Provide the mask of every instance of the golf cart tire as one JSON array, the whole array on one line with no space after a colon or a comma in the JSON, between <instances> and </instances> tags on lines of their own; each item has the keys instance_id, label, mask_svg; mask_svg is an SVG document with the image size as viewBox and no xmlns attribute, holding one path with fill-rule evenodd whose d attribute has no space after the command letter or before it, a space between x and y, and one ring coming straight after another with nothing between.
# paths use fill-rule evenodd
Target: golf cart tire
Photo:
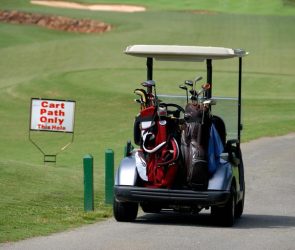
<instances>
[{"instance_id":1,"label":"golf cart tire","mask_svg":"<svg viewBox=\"0 0 295 250\"><path fill-rule=\"evenodd\" d=\"M240 218L242 216L244 208L245 195L246 190L244 176L244 168L243 163L241 150L239 148L239 155L241 160L240 167L240 174L241 190L243 190L243 196L241 200L237 203L235 210L235 216L236 218Z\"/></svg>"},{"instance_id":2,"label":"golf cart tire","mask_svg":"<svg viewBox=\"0 0 295 250\"><path fill-rule=\"evenodd\" d=\"M224 207L211 207L211 214L216 222L222 226L225 227L231 227L233 226L235 221L235 217L236 213L235 214L236 204L236 190L233 184L231 187L231 194L229 198Z\"/></svg>"},{"instance_id":3,"label":"golf cart tire","mask_svg":"<svg viewBox=\"0 0 295 250\"><path fill-rule=\"evenodd\" d=\"M235 218L240 218L242 216L244 208L245 194L245 184L244 186L243 197L237 204L235 208Z\"/></svg>"},{"instance_id":4,"label":"golf cart tire","mask_svg":"<svg viewBox=\"0 0 295 250\"><path fill-rule=\"evenodd\" d=\"M137 216L138 210L138 205L137 203L129 202L120 202L115 200L117 199L114 199L113 204L113 211L115 219L120 222L131 222L135 220Z\"/></svg>"}]
</instances>

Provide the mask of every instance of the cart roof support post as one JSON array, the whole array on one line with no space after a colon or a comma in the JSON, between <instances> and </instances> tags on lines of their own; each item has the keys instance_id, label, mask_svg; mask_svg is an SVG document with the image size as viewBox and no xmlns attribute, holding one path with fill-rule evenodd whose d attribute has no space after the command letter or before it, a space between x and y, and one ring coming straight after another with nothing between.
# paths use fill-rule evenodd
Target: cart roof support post
<instances>
[{"instance_id":1,"label":"cart roof support post","mask_svg":"<svg viewBox=\"0 0 295 250\"><path fill-rule=\"evenodd\" d=\"M238 87L238 139L240 143L240 139L241 131L243 128L243 126L241 122L241 101L242 95L241 97L242 80L242 57L239 57L239 70Z\"/></svg>"},{"instance_id":2,"label":"cart roof support post","mask_svg":"<svg viewBox=\"0 0 295 250\"><path fill-rule=\"evenodd\" d=\"M153 78L153 58L151 57L147 57L146 65L147 67L147 80L152 80Z\"/></svg>"},{"instance_id":3,"label":"cart roof support post","mask_svg":"<svg viewBox=\"0 0 295 250\"><path fill-rule=\"evenodd\" d=\"M207 92L206 90L206 98L210 99L212 96L212 59L206 59L207 69L207 83L209 83L211 87L210 88Z\"/></svg>"}]
</instances>

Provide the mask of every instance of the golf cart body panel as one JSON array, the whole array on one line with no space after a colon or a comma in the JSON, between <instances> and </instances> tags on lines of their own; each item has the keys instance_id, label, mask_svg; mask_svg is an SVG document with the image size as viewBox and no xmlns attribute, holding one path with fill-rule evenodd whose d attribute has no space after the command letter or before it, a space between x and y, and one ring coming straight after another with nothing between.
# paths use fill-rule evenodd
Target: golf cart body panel
<instances>
[{"instance_id":1,"label":"golf cart body panel","mask_svg":"<svg viewBox=\"0 0 295 250\"><path fill-rule=\"evenodd\" d=\"M226 161L221 160L220 165L216 171L213 175L209 180L208 186L207 190L222 191L230 191L230 186L232 182L232 178L238 179L237 176L234 176L234 169L233 165ZM134 153L130 156L126 157L122 160L116 173L115 180L115 186L134 186L138 183L139 175L137 170L135 158ZM124 188L125 191L128 188Z\"/></svg>"},{"instance_id":2,"label":"golf cart body panel","mask_svg":"<svg viewBox=\"0 0 295 250\"><path fill-rule=\"evenodd\" d=\"M212 190L204 191L182 190L146 188L131 186L133 187L125 186L115 186L114 192L117 199L121 202L126 202L147 203L159 205L163 208L171 208L175 206L187 206L198 207L217 206L221 206L225 204L228 200L230 195L230 191L216 191Z\"/></svg>"},{"instance_id":3,"label":"golf cart body panel","mask_svg":"<svg viewBox=\"0 0 295 250\"><path fill-rule=\"evenodd\" d=\"M124 186L135 186L138 178L138 174L136 166L135 158L130 156L131 157L126 157L122 160L116 173L115 180L115 185Z\"/></svg>"},{"instance_id":4,"label":"golf cart body panel","mask_svg":"<svg viewBox=\"0 0 295 250\"><path fill-rule=\"evenodd\" d=\"M204 207L211 206L221 206L225 204L229 198L230 194L230 188L233 178L235 178L232 174L231 165L227 163L218 169L210 179L207 191L196 191L189 189L172 189L152 188L136 186L139 180L139 176L136 168L134 156L128 156L123 159L116 174L114 192L116 200L122 202L149 203L161 205L162 208L170 208L173 206L200 206Z\"/></svg>"},{"instance_id":5,"label":"golf cart body panel","mask_svg":"<svg viewBox=\"0 0 295 250\"><path fill-rule=\"evenodd\" d=\"M232 98L237 104L237 112L233 115L237 115L236 123L235 127L237 132L232 134L224 143L224 151L220 156L216 170L208 178L208 184L205 189L194 188L189 185L179 185L179 183L165 188L145 185L141 175L143 173L138 170L135 153L145 151L149 153L145 148L130 150L120 164L115 176L114 197L114 215L118 221L131 221L136 218L137 210L136 206L140 204L145 212L152 211L160 211L162 208L191 207L193 211L211 207L211 212L215 214L225 215L227 222L232 225L233 219L232 211L238 210L236 217L242 215L245 195L244 170L242 156L240 148L240 132L242 128L241 119L241 97L242 75L242 58L248 54L244 49L234 49L219 47L186 46L172 45L133 45L126 48L125 53L128 55L146 58L147 74L147 78L146 85L150 84L154 84L153 77L153 60L166 61L179 61L200 62L205 61L207 73L207 83L210 84L210 88L204 92L203 97L207 100L212 99L212 60L238 58L238 77L237 81L238 89L237 98Z\"/></svg>"}]
</instances>

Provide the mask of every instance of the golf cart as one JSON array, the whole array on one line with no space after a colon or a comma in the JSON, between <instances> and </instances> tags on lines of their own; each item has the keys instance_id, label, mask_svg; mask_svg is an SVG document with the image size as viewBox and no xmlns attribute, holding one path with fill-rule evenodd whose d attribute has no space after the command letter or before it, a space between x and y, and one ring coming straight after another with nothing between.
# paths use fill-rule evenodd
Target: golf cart
<instances>
[{"instance_id":1,"label":"golf cart","mask_svg":"<svg viewBox=\"0 0 295 250\"><path fill-rule=\"evenodd\" d=\"M216 221L224 226L232 226L236 218L240 217L243 212L245 193L244 171L242 155L240 147L240 140L242 127L241 118L242 58L248 53L241 49L231 49L219 47L182 46L170 45L133 45L126 48L125 53L128 55L146 58L147 78L134 92L139 98L135 100L140 106L140 111L134 121L134 142L139 148L135 148L129 141L126 147L126 157L122 160L116 173L114 191L113 211L116 221L132 221L136 219L139 205L145 213L159 213L163 209L169 209L179 212L183 211L197 213L204 209L211 209L211 214ZM203 77L197 77L193 80L186 80L178 87L187 94L176 97L183 100L183 104L164 100L168 96L156 94L156 84L153 78L153 61L172 61L205 62L207 74L206 82L196 89ZM218 97L212 95L212 61L222 59L238 59L237 92L235 97ZM226 104L222 109L217 108L228 102L230 102L235 111L227 110ZM223 114L217 111L223 109ZM229 128L234 131L228 132Z\"/></svg>"}]
</instances>

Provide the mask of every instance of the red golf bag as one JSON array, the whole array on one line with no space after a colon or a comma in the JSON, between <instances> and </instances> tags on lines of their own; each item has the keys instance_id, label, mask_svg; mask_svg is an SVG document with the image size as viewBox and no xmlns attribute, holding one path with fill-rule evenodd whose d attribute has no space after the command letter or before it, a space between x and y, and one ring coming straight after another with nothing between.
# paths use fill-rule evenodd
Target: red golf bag
<instances>
[{"instance_id":1,"label":"red golf bag","mask_svg":"<svg viewBox=\"0 0 295 250\"><path fill-rule=\"evenodd\" d=\"M177 160L179 155L179 149L178 144L171 132L174 129L172 124L167 116L167 108L163 106L158 107L154 106L141 110L138 120L140 121L141 141L141 147L144 153L146 162L146 172L148 181L147 181L144 186L163 188L172 186L175 180L178 168Z\"/></svg>"}]
</instances>

